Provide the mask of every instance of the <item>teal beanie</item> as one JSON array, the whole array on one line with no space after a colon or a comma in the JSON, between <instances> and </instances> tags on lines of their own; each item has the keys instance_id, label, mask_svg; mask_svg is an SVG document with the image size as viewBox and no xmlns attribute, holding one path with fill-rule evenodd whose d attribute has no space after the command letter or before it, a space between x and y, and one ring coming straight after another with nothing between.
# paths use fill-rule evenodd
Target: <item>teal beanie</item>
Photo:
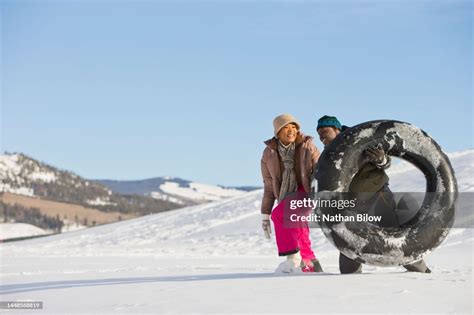
<instances>
[{"instance_id":1,"label":"teal beanie","mask_svg":"<svg viewBox=\"0 0 474 315\"><path fill-rule=\"evenodd\" d=\"M333 116L329 116L325 115L318 120L317 130L323 127L334 127L340 130L342 129L341 123L339 122L337 118Z\"/></svg>"}]
</instances>

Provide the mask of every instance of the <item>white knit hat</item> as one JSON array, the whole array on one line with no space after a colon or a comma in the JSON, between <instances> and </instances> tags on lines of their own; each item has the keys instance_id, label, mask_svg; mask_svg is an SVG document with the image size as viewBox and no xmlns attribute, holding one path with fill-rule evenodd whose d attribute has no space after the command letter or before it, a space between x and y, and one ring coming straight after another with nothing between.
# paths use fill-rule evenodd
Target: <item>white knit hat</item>
<instances>
[{"instance_id":1,"label":"white knit hat","mask_svg":"<svg viewBox=\"0 0 474 315\"><path fill-rule=\"evenodd\" d=\"M276 137L278 133L282 128L288 124L293 123L295 124L298 130L300 129L300 125L296 118L289 114L284 114L277 116L273 121L274 130L274 134Z\"/></svg>"}]
</instances>

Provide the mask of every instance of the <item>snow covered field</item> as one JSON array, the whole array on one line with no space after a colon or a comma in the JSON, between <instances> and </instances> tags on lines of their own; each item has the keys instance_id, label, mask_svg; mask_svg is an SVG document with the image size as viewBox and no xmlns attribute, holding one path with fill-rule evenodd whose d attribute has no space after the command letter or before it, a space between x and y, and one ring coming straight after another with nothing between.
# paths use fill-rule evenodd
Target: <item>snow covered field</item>
<instances>
[{"instance_id":1,"label":"snow covered field","mask_svg":"<svg viewBox=\"0 0 474 315\"><path fill-rule=\"evenodd\" d=\"M16 238L28 236L34 236L38 235L51 234L53 231L48 231L33 225L24 223L0 223L0 240L12 238Z\"/></svg>"},{"instance_id":2,"label":"snow covered field","mask_svg":"<svg viewBox=\"0 0 474 315\"><path fill-rule=\"evenodd\" d=\"M323 274L278 275L273 273L281 258L277 257L274 241L266 241L261 233L259 209L262 191L255 191L230 199L43 238L0 245L0 301L40 301L44 303L42 310L30 310L31 314L103 313L312 313L472 313L473 229L453 229L443 244L425 259L433 274L407 273L402 267L384 268L365 266L362 274L340 275L338 271L338 252L325 238L320 230L312 229L313 247L325 270ZM460 190L472 192L473 149L451 155ZM401 166L390 175L393 182L410 184L418 174L408 167ZM2 313L25 314L25 310L2 310Z\"/></svg>"}]
</instances>

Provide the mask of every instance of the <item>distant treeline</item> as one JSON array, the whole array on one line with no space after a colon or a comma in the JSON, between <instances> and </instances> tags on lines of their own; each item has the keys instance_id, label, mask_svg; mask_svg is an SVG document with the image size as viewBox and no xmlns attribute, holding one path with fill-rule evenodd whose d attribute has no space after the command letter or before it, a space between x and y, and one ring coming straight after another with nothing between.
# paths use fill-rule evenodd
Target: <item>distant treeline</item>
<instances>
[{"instance_id":1,"label":"distant treeline","mask_svg":"<svg viewBox=\"0 0 474 315\"><path fill-rule=\"evenodd\" d=\"M58 217L52 217L42 214L39 209L36 208L26 207L16 204L13 205L7 204L0 200L0 214L2 217L3 223L8 223L12 222L19 223L27 223L38 227L43 229L50 230L55 232L60 233L64 225L63 221Z\"/></svg>"}]
</instances>

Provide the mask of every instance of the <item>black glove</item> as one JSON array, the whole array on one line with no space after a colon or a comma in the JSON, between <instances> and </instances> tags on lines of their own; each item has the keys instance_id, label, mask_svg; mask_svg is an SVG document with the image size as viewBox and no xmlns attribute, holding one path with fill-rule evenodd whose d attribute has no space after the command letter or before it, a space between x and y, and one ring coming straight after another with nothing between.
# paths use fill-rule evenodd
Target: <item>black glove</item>
<instances>
[{"instance_id":1,"label":"black glove","mask_svg":"<svg viewBox=\"0 0 474 315\"><path fill-rule=\"evenodd\" d=\"M368 162L372 163L379 167L383 167L387 164L388 160L388 159L385 153L381 144L380 144L376 146L372 146L366 149L363 153Z\"/></svg>"}]
</instances>

